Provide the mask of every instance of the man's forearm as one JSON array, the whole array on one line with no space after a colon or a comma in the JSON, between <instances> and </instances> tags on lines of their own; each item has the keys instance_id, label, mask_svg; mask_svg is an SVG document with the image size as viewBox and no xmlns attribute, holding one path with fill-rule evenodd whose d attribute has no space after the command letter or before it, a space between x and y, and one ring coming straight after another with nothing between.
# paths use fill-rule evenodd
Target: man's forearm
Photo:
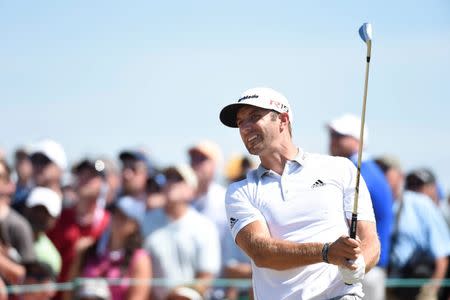
<instances>
[{"instance_id":1,"label":"man's forearm","mask_svg":"<svg viewBox=\"0 0 450 300\"><path fill-rule=\"evenodd\" d=\"M361 240L362 251L366 266L366 273L378 263L380 255L380 242L376 231L376 227L375 223L364 221L358 221L358 230L357 234Z\"/></svg>"},{"instance_id":2,"label":"man's forearm","mask_svg":"<svg viewBox=\"0 0 450 300\"><path fill-rule=\"evenodd\" d=\"M296 243L288 241L278 240L271 238L255 236L247 236L250 240L251 248L249 253L247 253L258 267L269 268L277 270L284 270L316 263L322 262L322 253L323 243Z\"/></svg>"}]
</instances>

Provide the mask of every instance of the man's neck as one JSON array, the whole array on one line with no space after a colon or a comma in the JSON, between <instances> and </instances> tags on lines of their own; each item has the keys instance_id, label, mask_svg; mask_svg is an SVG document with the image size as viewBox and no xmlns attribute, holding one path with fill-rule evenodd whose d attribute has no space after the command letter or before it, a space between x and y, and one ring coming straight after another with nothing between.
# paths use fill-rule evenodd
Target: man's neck
<instances>
[{"instance_id":1,"label":"man's neck","mask_svg":"<svg viewBox=\"0 0 450 300\"><path fill-rule=\"evenodd\" d=\"M0 221L5 219L8 214L9 213L11 208L10 207L4 199L0 199L1 203L0 204Z\"/></svg>"},{"instance_id":2,"label":"man's neck","mask_svg":"<svg viewBox=\"0 0 450 300\"><path fill-rule=\"evenodd\" d=\"M188 204L186 203L168 203L164 209L166 214L173 220L177 220L183 217L187 212L188 208Z\"/></svg>"},{"instance_id":3,"label":"man's neck","mask_svg":"<svg viewBox=\"0 0 450 300\"><path fill-rule=\"evenodd\" d=\"M286 145L281 145L274 151L265 155L260 155L260 158L262 166L275 172L280 175L283 173L285 165L288 160L293 160L298 153L299 149L291 142Z\"/></svg>"}]
</instances>

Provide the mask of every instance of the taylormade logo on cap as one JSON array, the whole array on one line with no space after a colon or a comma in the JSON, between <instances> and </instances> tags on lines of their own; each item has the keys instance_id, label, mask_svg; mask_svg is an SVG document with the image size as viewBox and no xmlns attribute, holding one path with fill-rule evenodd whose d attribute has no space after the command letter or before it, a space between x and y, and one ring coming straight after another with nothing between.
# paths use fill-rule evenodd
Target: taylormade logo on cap
<instances>
[{"instance_id":1,"label":"taylormade logo on cap","mask_svg":"<svg viewBox=\"0 0 450 300\"><path fill-rule=\"evenodd\" d=\"M237 127L236 120L236 116L238 111L241 107L245 105L249 105L266 109L273 110L280 113L288 113L291 124L293 120L292 114L289 103L285 96L278 92L270 88L260 87L258 88L253 88L245 91L237 101L237 103L231 104L223 108L220 114L220 119L223 124L230 127Z\"/></svg>"}]
</instances>

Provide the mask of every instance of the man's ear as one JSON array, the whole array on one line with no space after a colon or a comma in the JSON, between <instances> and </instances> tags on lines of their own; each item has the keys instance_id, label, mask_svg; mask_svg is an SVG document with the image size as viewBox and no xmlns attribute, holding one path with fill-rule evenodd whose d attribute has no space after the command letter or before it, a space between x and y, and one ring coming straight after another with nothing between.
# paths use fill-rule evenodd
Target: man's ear
<instances>
[{"instance_id":1,"label":"man's ear","mask_svg":"<svg viewBox=\"0 0 450 300\"><path fill-rule=\"evenodd\" d=\"M289 117L288 113L280 113L278 116L281 122L280 123L280 130L283 127L288 128L289 122Z\"/></svg>"}]
</instances>

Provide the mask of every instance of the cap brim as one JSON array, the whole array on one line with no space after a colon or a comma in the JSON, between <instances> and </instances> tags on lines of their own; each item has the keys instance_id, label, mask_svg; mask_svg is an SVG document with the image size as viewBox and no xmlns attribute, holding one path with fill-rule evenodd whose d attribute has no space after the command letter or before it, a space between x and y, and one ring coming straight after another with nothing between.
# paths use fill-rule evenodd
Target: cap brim
<instances>
[{"instance_id":1,"label":"cap brim","mask_svg":"<svg viewBox=\"0 0 450 300\"><path fill-rule=\"evenodd\" d=\"M237 114L240 108L244 107L245 106L251 106L265 109L272 110L271 108L267 108L262 106L253 105L249 103L235 103L226 106L221 110L220 115L220 119L223 124L229 127L236 128L238 128L237 123Z\"/></svg>"}]
</instances>

